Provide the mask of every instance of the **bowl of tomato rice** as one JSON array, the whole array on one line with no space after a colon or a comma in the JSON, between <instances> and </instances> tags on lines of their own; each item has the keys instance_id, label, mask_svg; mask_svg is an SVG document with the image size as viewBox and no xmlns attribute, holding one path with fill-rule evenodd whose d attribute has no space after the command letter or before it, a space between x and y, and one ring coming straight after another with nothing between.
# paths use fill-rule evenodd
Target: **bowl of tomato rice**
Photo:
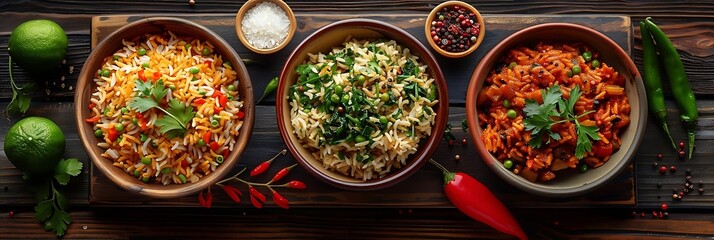
<instances>
[{"instance_id":1,"label":"bowl of tomato rice","mask_svg":"<svg viewBox=\"0 0 714 240\"><path fill-rule=\"evenodd\" d=\"M473 73L467 93L466 110L470 133L483 160L502 179L517 188L533 194L548 197L568 197L586 194L604 185L628 166L640 143L646 126L647 112L646 93L639 73L629 54L610 38L591 28L571 23L548 23L525 28L505 38L484 57Z\"/></svg>"},{"instance_id":2,"label":"bowl of tomato rice","mask_svg":"<svg viewBox=\"0 0 714 240\"><path fill-rule=\"evenodd\" d=\"M155 17L134 21L111 33L92 50L83 67L77 83L75 99L76 124L81 141L94 166L113 182L127 191L157 198L174 198L193 194L210 186L225 176L238 161L251 135L254 116L254 110L251 80L241 59L232 47L215 33L203 26L184 19L163 17Z\"/></svg>"}]
</instances>

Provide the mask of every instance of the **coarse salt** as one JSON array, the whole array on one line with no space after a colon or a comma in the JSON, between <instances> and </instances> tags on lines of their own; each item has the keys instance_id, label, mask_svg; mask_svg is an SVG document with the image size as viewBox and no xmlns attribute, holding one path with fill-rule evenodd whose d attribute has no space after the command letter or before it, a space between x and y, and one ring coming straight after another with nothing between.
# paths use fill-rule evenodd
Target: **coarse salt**
<instances>
[{"instance_id":1,"label":"coarse salt","mask_svg":"<svg viewBox=\"0 0 714 240\"><path fill-rule=\"evenodd\" d=\"M247 11L241 23L243 32L245 37L251 46L261 49L267 49L275 47L284 41L287 37L290 26L290 22L286 13L277 5L271 2L263 2L256 5Z\"/></svg>"}]
</instances>

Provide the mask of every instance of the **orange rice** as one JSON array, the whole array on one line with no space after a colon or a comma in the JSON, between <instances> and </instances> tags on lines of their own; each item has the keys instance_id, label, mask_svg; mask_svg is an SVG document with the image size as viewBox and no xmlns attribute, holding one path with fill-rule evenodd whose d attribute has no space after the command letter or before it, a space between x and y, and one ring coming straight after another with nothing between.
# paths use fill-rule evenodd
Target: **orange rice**
<instances>
[{"instance_id":1,"label":"orange rice","mask_svg":"<svg viewBox=\"0 0 714 240\"><path fill-rule=\"evenodd\" d=\"M617 151L621 143L619 135L630 123L630 105L625 94L625 78L605 63L601 62L599 67L591 68L591 62L586 61L581 54L587 51L592 52L592 59L598 59L599 55L583 43L545 43L541 42L532 47L518 47L511 50L502 58L504 64L494 69L487 78L483 88L478 97L478 116L482 131L482 139L488 151L501 161L511 160L513 164L512 171L531 181L547 181L555 178L555 172L584 165L590 168L597 168L608 161L612 153ZM577 101L574 108L577 115L592 110L596 111L579 119L581 125L598 127L599 141L593 141L593 148L580 160L574 154L577 138L575 126L571 121L552 125L551 131L562 136L558 142L554 140L537 149L527 145L532 136L525 129L523 121L526 117L523 111L526 99L532 99L542 104L542 90L556 84L560 86L562 97L567 99L575 86L579 86L582 95ZM576 65L581 68L581 73L568 76L571 69ZM506 116L509 109L515 110L517 115L514 119Z\"/></svg>"}]
</instances>

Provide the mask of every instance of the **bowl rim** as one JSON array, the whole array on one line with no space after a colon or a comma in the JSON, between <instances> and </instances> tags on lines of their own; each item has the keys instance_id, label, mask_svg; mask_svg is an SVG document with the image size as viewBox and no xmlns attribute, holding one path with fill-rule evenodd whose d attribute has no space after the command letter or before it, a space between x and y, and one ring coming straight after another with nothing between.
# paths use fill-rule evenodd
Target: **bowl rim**
<instances>
[{"instance_id":1,"label":"bowl rim","mask_svg":"<svg viewBox=\"0 0 714 240\"><path fill-rule=\"evenodd\" d=\"M280 76L280 81L276 95L276 112L279 130L282 138L290 152L299 164L315 177L333 186L348 190L375 190L389 187L405 179L410 176L422 167L437 148L444 130L448 121L448 91L443 73L434 55L419 41L413 36L404 30L391 24L377 20L361 18L354 18L337 21L322 27L303 40L289 56L282 69ZM298 61L298 54L308 47L311 41L337 29L355 27L373 29L381 29L377 31L388 31L392 34L400 35L408 42L421 49L410 49L413 53L419 53L420 59L432 69L436 76L432 76L439 90L439 98L437 119L432 127L432 134L424 143L420 145L417 151L408 158L411 162L402 168L391 172L387 176L375 180L351 182L345 182L331 177L323 172L328 170L314 166L297 150L302 147L291 141L288 130L284 123L287 116L282 115L283 109L288 101L283 98L286 94L286 85L293 83L287 79L293 70L288 68L292 61ZM404 46L403 40L397 42Z\"/></svg>"},{"instance_id":2,"label":"bowl rim","mask_svg":"<svg viewBox=\"0 0 714 240\"><path fill-rule=\"evenodd\" d=\"M469 126L475 126L468 130L481 157L488 167L502 179L517 188L529 193L545 197L572 197L582 195L595 190L611 180L624 170L634 157L641 142L643 133L646 126L648 113L647 101L641 76L635 64L627 53L614 41L602 33L589 27L580 24L556 22L557 23L544 23L528 27L511 34L499 43L487 53L472 74L467 92L466 103L466 113ZM517 37L546 29L553 29L555 28L585 32L609 46L617 57L621 59L624 64L623 68L631 72L633 76L626 76L636 88L635 93L639 102L638 106L640 114L637 122L631 122L630 126L634 125L635 129L632 145L626 151L621 159L612 170L593 180L573 187L555 187L531 182L501 167L500 161L496 160L486 149L484 144L480 137L481 130L478 124L476 116L476 102L482 79L476 79L481 72L490 71L487 67L487 59L498 59L509 48L518 44Z\"/></svg>"},{"instance_id":3,"label":"bowl rim","mask_svg":"<svg viewBox=\"0 0 714 240\"><path fill-rule=\"evenodd\" d=\"M115 184L127 191L155 198L173 198L187 196L209 187L229 173L242 155L252 134L254 121L254 109L252 89L252 82L245 66L240 57L230 44L225 41L222 37L206 27L186 19L171 17L148 17L131 22L119 28L108 35L98 44L93 48L84 64L77 81L74 103L75 123L80 140L84 149L93 165ZM189 27L193 30L202 31L213 38L210 42L216 46L223 46L227 52L221 53L229 59L235 58L234 68L238 73L238 77L246 79L241 84L245 92L242 98L244 103L243 107L245 115L241 132L242 136L238 136L234 149L224 163L214 172L195 183L175 184L164 185L156 183L144 183L136 179L128 182L122 175L129 174L113 166L109 160L95 154L93 150L98 147L89 140L85 139L87 135L86 123L81 115L85 105L81 103L90 98L89 94L85 95L86 88L92 87L93 69L88 69L92 60L102 61L107 56L99 56L98 49L109 48L118 50L120 46L109 46L111 39L121 38L131 31L135 30L137 26L156 24L165 29L165 23L174 23Z\"/></svg>"},{"instance_id":4,"label":"bowl rim","mask_svg":"<svg viewBox=\"0 0 714 240\"><path fill-rule=\"evenodd\" d=\"M471 54L479 47L483 40L486 34L485 21L479 11L473 6L465 2L461 1L452 0L452 1L443 2L431 10L427 17L425 21L424 27L424 31L426 40L432 48L437 52L443 56L451 58L459 58L464 57ZM447 6L452 6L457 5L468 9L474 13L478 23L480 24L479 29L479 34L477 38L477 42L464 52L450 52L446 50L439 48L433 40L430 34L431 23L430 20L434 19L438 10Z\"/></svg>"},{"instance_id":5,"label":"bowl rim","mask_svg":"<svg viewBox=\"0 0 714 240\"><path fill-rule=\"evenodd\" d=\"M261 54L271 54L276 52L282 49L288 45L292 39L295 33L297 25L297 21L294 13L287 3L281 0L247 0L241 7L237 13L235 19L235 26L236 34L243 45L248 49L256 53ZM280 7L286 14L290 23L287 36L281 43L276 46L272 48L267 49L263 49L257 48L251 45L246 38L242 30L242 20L248 10L252 8L256 5L263 2L270 2L274 3Z\"/></svg>"}]
</instances>

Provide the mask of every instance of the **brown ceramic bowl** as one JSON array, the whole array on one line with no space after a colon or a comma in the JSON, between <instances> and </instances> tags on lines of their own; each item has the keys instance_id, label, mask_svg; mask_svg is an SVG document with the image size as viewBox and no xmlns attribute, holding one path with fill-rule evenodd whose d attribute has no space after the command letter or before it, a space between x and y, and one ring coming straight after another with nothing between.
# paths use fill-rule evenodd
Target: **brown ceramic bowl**
<instances>
[{"instance_id":1,"label":"brown ceramic bowl","mask_svg":"<svg viewBox=\"0 0 714 240\"><path fill-rule=\"evenodd\" d=\"M426 20L424 29L427 41L433 49L441 55L451 58L458 58L466 56L470 54L477 49L483 40L486 32L484 20L476 8L475 8L470 4L460 1L448 1L443 3L442 3L433 9L428 16ZM474 13L477 21L479 25L479 34L475 43L465 51L461 52L451 52L441 48L435 43L431 35L431 29L433 21L437 20L437 15L440 10L446 7L452 7L455 6L459 6L469 11Z\"/></svg>"},{"instance_id":2,"label":"brown ceramic bowl","mask_svg":"<svg viewBox=\"0 0 714 240\"><path fill-rule=\"evenodd\" d=\"M210 186L225 176L238 161L251 135L254 117L253 94L251 80L241 59L231 46L215 33L205 27L184 19L161 17L153 17L140 20L130 23L112 33L93 49L82 69L77 83L75 99L76 124L80 138L84 147L93 163L97 168L117 185L131 192L158 198L173 198L193 194ZM98 141L93 132L92 127L83 120L89 117L90 112L88 108L91 94L97 86L92 79L103 63L104 58L111 55L123 46L122 39L131 39L149 33L159 34L169 31L178 36L189 36L209 41L213 44L215 48L223 57L224 61L230 61L238 74L239 90L240 96L244 103L245 119L234 148L228 157L214 172L202 178L197 183L175 184L164 185L153 183L144 183L123 170L112 165L113 161L99 156L104 150L97 146Z\"/></svg>"},{"instance_id":3,"label":"brown ceramic bowl","mask_svg":"<svg viewBox=\"0 0 714 240\"><path fill-rule=\"evenodd\" d=\"M439 66L434 57L418 40L402 29L380 21L365 19L349 19L330 24L318 30L303 41L293 52L283 67L276 96L276 111L280 133L289 150L301 165L309 172L320 179L334 186L351 190L373 190L390 186L406 178L415 172L426 162L438 145L446 125L448 114L448 99L446 83ZM358 39L375 39L379 38L392 39L402 46L406 47L425 64L438 89L439 104L435 105L436 119L432 129L431 136L421 141L418 150L407 159L407 165L399 169L393 169L391 173L380 179L365 181L325 169L320 161L312 156L309 151L302 146L293 132L293 128L290 122L290 108L287 97L289 87L293 85L297 79L296 67L306 61L308 53L329 52L332 48L341 46L348 36Z\"/></svg>"},{"instance_id":4,"label":"brown ceramic bowl","mask_svg":"<svg viewBox=\"0 0 714 240\"><path fill-rule=\"evenodd\" d=\"M256 53L263 54L269 54L274 53L284 48L291 40L295 32L297 23L296 19L293 12L289 6L284 1L280 0L250 0L245 2L238 12L236 16L236 20L235 25L236 33L239 39L244 46L250 50ZM265 49L254 47L247 39L242 29L242 21L247 11L258 4L264 2L270 2L274 3L282 9L286 14L290 22L290 26L288 32L288 34L284 40L276 46L272 48Z\"/></svg>"},{"instance_id":5,"label":"brown ceramic bowl","mask_svg":"<svg viewBox=\"0 0 714 240\"><path fill-rule=\"evenodd\" d=\"M552 197L565 197L581 195L600 187L619 174L629 163L634 156L642 138L646 124L647 116L647 103L645 89L642 82L641 76L632 60L624 50L612 40L601 33L588 27L566 23L547 23L526 28L515 33L503 40L483 58L472 75L466 98L466 112L470 133L484 162L501 178L512 185L524 191L541 196ZM487 151L481 137L482 132L481 125L477 116L477 97L484 84L486 78L507 51L516 46L533 44L546 40L573 42L583 42L599 52L601 61L615 68L626 80L625 90L631 106L631 123L621 134L622 145L620 149L612 155L610 160L601 166L581 174L574 169L565 170L556 172L555 179L545 182L531 182L505 168L502 163Z\"/></svg>"}]
</instances>

